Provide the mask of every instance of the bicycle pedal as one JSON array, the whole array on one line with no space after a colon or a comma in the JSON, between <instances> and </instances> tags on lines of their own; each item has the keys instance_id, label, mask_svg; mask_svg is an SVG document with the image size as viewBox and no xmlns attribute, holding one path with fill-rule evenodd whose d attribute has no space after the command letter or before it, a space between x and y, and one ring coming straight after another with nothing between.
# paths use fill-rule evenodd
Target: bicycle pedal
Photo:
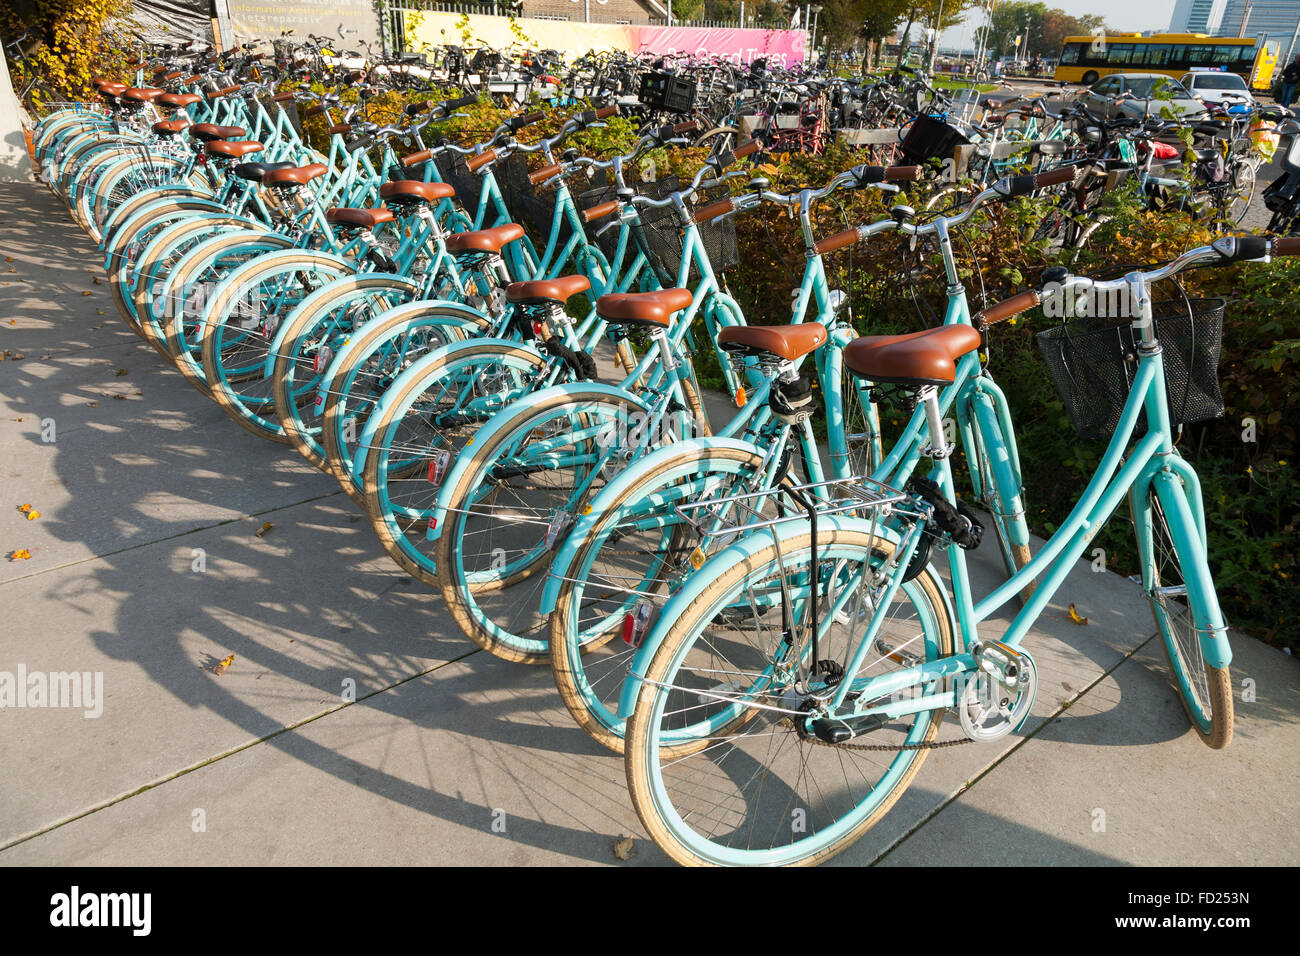
<instances>
[{"instance_id":1,"label":"bicycle pedal","mask_svg":"<svg viewBox=\"0 0 1300 956\"><path fill-rule=\"evenodd\" d=\"M1030 680L1035 668L1032 660L1027 653L998 641L989 641L978 645L973 652L979 670L988 675L1004 687L1014 690L1024 687Z\"/></svg>"}]
</instances>

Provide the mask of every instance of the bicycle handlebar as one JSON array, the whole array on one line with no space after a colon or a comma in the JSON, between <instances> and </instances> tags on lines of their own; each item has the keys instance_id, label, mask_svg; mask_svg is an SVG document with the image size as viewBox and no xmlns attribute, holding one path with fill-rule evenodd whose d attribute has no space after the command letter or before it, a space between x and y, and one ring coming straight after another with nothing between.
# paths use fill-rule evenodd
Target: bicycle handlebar
<instances>
[{"instance_id":1,"label":"bicycle handlebar","mask_svg":"<svg viewBox=\"0 0 1300 956\"><path fill-rule=\"evenodd\" d=\"M1239 262L1268 260L1272 256L1300 255L1300 236L1273 238L1258 236L1234 236L1221 238L1208 245L1189 250L1163 266L1150 270L1135 270L1118 279L1101 281L1085 277L1065 275L1060 281L1025 291L983 310L973 317L974 324L981 331L1040 305L1046 296L1072 289L1086 289L1105 292L1128 288L1139 281L1145 287L1190 268L1205 266L1223 266Z\"/></svg>"}]
</instances>

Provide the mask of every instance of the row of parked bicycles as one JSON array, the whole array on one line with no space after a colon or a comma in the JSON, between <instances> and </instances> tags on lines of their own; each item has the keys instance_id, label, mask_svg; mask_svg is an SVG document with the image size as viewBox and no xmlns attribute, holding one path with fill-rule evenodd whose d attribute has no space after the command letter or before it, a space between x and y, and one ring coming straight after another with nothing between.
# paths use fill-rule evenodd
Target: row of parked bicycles
<instances>
[{"instance_id":1,"label":"row of parked bicycles","mask_svg":"<svg viewBox=\"0 0 1300 956\"><path fill-rule=\"evenodd\" d=\"M565 707L592 738L624 758L632 801L651 838L674 860L695 864L814 864L846 849L898 801L933 748L999 739L1023 726L1036 697L1037 667L1023 640L1103 523L1125 505L1135 528L1140 575L1179 695L1197 734L1216 749L1232 739L1231 649L1207 560L1205 519L1196 473L1174 445L1181 425L1223 413L1214 372L1224 303L1156 300L1152 286L1185 270L1300 254L1300 239L1234 235L1109 281L1050 269L1038 286L985 308L973 308L951 240L1019 198L1062 204L1077 194L1092 160L1043 150L1031 170L988 174L927 208L907 199L922 165L855 164L824 183L780 193L752 167L760 141L718 143L692 176L637 181L638 160L649 150L693 145L706 130L696 120L647 125L626 154L585 156L566 144L619 112L619 104L532 103L475 142L452 142L439 133L478 96L458 90L409 103L402 124L378 127L332 93L216 70L188 72L175 59L141 64L131 83L96 80L100 102L55 109L36 128L33 148L43 178L97 244L122 318L190 383L253 435L287 445L324 472L367 514L382 546L405 571L437 592L466 637L501 659L550 666ZM1078 430L1110 442L1072 513L1033 554L1011 410L985 359L996 324L1053 303L1073 317L1039 336L1040 348ZM827 258L892 233L932 250L942 264L946 310L938 324L904 335L860 335L828 279ZM798 221L803 264L789 316L747 316L720 276L738 257L734 219L760 210ZM850 190L880 193L888 213L820 236L814 210ZM974 595L967 561L988 526L1006 578L987 595ZM725 412L702 389L695 365L711 354L731 400ZM329 152L313 150L299 132L305 114L328 122ZM555 133L527 142L523 132L558 111ZM959 497L953 461L962 450L970 495ZM955 715L961 733L939 738L944 715ZM1122 317L1088 305L1123 300ZM902 411L898 426L886 428L884 408Z\"/></svg>"}]
</instances>

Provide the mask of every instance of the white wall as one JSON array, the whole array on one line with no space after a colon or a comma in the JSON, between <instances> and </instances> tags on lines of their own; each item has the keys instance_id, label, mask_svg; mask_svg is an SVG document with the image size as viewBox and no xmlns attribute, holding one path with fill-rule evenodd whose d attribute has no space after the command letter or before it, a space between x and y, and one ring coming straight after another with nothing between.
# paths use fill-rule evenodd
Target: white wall
<instances>
[{"instance_id":1,"label":"white wall","mask_svg":"<svg viewBox=\"0 0 1300 956\"><path fill-rule=\"evenodd\" d=\"M31 166L22 125L22 118L25 114L15 97L10 80L7 64L0 48L0 182L23 182L32 180Z\"/></svg>"}]
</instances>

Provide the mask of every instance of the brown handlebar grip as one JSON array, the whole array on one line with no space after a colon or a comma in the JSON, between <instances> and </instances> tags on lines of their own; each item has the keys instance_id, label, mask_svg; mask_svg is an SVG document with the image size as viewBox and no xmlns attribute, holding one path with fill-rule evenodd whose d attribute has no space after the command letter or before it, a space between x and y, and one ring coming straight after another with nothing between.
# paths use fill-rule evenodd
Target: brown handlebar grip
<instances>
[{"instance_id":1,"label":"brown handlebar grip","mask_svg":"<svg viewBox=\"0 0 1300 956\"><path fill-rule=\"evenodd\" d=\"M1277 256L1300 255L1300 236L1291 236L1293 237L1277 238L1273 239L1271 243L1271 254Z\"/></svg>"},{"instance_id":2,"label":"brown handlebar grip","mask_svg":"<svg viewBox=\"0 0 1300 956\"><path fill-rule=\"evenodd\" d=\"M540 121L544 119L547 114L543 111L534 111L519 118L519 127L527 126Z\"/></svg>"},{"instance_id":3,"label":"brown handlebar grip","mask_svg":"<svg viewBox=\"0 0 1300 956\"><path fill-rule=\"evenodd\" d=\"M751 155L756 152L761 148L761 144L755 139L750 139L736 148L733 152L734 159L741 159Z\"/></svg>"},{"instance_id":4,"label":"brown handlebar grip","mask_svg":"<svg viewBox=\"0 0 1300 956\"><path fill-rule=\"evenodd\" d=\"M918 181L922 178L924 170L918 165L910 166L893 166L885 168L884 180L888 182L913 181Z\"/></svg>"},{"instance_id":5,"label":"brown handlebar grip","mask_svg":"<svg viewBox=\"0 0 1300 956\"><path fill-rule=\"evenodd\" d=\"M1066 183L1072 183L1078 175L1078 166L1063 166L1036 175L1034 181L1036 189Z\"/></svg>"},{"instance_id":6,"label":"brown handlebar grip","mask_svg":"<svg viewBox=\"0 0 1300 956\"><path fill-rule=\"evenodd\" d=\"M173 72L168 72L162 77L166 81L170 81L181 77L183 73L179 71L171 71Z\"/></svg>"},{"instance_id":7,"label":"brown handlebar grip","mask_svg":"<svg viewBox=\"0 0 1300 956\"><path fill-rule=\"evenodd\" d=\"M858 241L861 235L856 227L824 238L816 242L813 247L816 254L821 255L844 248Z\"/></svg>"},{"instance_id":8,"label":"brown handlebar grip","mask_svg":"<svg viewBox=\"0 0 1300 956\"><path fill-rule=\"evenodd\" d=\"M466 167L468 171L474 172L491 162L497 158L497 154L495 150L490 150L466 160Z\"/></svg>"},{"instance_id":9,"label":"brown handlebar grip","mask_svg":"<svg viewBox=\"0 0 1300 956\"><path fill-rule=\"evenodd\" d=\"M275 94L272 98L274 102L285 102L293 99L295 94L291 91L286 91Z\"/></svg>"},{"instance_id":10,"label":"brown handlebar grip","mask_svg":"<svg viewBox=\"0 0 1300 956\"><path fill-rule=\"evenodd\" d=\"M732 200L728 198L710 204L696 210L694 214L694 223L701 224L710 221L734 210L735 206Z\"/></svg>"},{"instance_id":11,"label":"brown handlebar grip","mask_svg":"<svg viewBox=\"0 0 1300 956\"><path fill-rule=\"evenodd\" d=\"M694 120L691 120L673 125L672 129L675 134L681 134L689 132L698 131L698 123Z\"/></svg>"},{"instance_id":12,"label":"brown handlebar grip","mask_svg":"<svg viewBox=\"0 0 1300 956\"><path fill-rule=\"evenodd\" d=\"M425 149L410 154L402 158L401 162L404 167L409 167L426 161L430 159L432 154L430 149Z\"/></svg>"},{"instance_id":13,"label":"brown handlebar grip","mask_svg":"<svg viewBox=\"0 0 1300 956\"><path fill-rule=\"evenodd\" d=\"M611 104L600 108L595 111L596 120L603 120L618 114L620 107L616 104Z\"/></svg>"},{"instance_id":14,"label":"brown handlebar grip","mask_svg":"<svg viewBox=\"0 0 1300 956\"><path fill-rule=\"evenodd\" d=\"M200 75L196 74L184 79L180 81L182 85L191 85L200 82L202 78Z\"/></svg>"},{"instance_id":15,"label":"brown handlebar grip","mask_svg":"<svg viewBox=\"0 0 1300 956\"><path fill-rule=\"evenodd\" d=\"M588 208L581 213L584 223L589 223L609 215L617 210L620 204L618 200L613 200Z\"/></svg>"},{"instance_id":16,"label":"brown handlebar grip","mask_svg":"<svg viewBox=\"0 0 1300 956\"><path fill-rule=\"evenodd\" d=\"M242 87L238 85L233 85L207 93L208 100L213 100L232 93L238 92Z\"/></svg>"},{"instance_id":17,"label":"brown handlebar grip","mask_svg":"<svg viewBox=\"0 0 1300 956\"><path fill-rule=\"evenodd\" d=\"M539 169L529 174L528 178L531 185L536 186L546 181L559 174L561 170L560 164L554 164Z\"/></svg>"},{"instance_id":18,"label":"brown handlebar grip","mask_svg":"<svg viewBox=\"0 0 1300 956\"><path fill-rule=\"evenodd\" d=\"M308 108L303 112L305 116L310 117L323 114L325 111L325 107L321 104L318 103Z\"/></svg>"},{"instance_id":19,"label":"brown handlebar grip","mask_svg":"<svg viewBox=\"0 0 1300 956\"><path fill-rule=\"evenodd\" d=\"M351 128L349 124L344 123L332 125L328 129L328 133L332 135L341 135L349 132Z\"/></svg>"},{"instance_id":20,"label":"brown handlebar grip","mask_svg":"<svg viewBox=\"0 0 1300 956\"><path fill-rule=\"evenodd\" d=\"M975 324L977 328L983 329L989 326L1008 319L1035 307L1042 301L1041 292L1032 289L1013 296L982 311L975 318Z\"/></svg>"}]
</instances>

